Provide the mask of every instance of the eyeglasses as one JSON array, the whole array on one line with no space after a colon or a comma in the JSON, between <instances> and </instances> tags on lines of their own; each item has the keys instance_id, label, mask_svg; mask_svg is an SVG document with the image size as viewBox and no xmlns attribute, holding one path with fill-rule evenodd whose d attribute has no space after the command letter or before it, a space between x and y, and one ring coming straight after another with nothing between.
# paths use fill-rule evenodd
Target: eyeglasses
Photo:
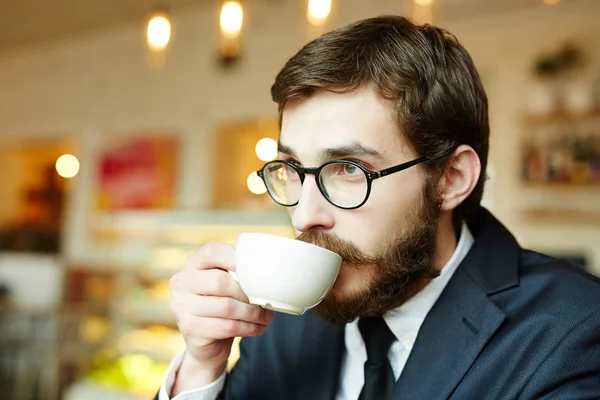
<instances>
[{"instance_id":1,"label":"eyeglasses","mask_svg":"<svg viewBox=\"0 0 600 400\"><path fill-rule=\"evenodd\" d=\"M313 174L318 188L321 193L330 203L339 208L349 210L358 208L365 204L370 194L372 181L406 169L429 160L426 156L379 171L372 171L357 162L346 160L337 160L329 161L317 168L306 168L287 161L277 160L269 162L262 167L257 173L262 179L270 196L280 205L290 207L298 204L303 183L307 174Z\"/></svg>"}]
</instances>

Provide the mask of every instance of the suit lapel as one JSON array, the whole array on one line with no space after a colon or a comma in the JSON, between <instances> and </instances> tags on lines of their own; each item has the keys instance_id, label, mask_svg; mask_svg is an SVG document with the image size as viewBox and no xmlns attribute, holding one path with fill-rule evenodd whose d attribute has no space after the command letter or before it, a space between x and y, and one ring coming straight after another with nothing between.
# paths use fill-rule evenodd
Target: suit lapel
<instances>
[{"instance_id":1,"label":"suit lapel","mask_svg":"<svg viewBox=\"0 0 600 400\"><path fill-rule=\"evenodd\" d=\"M344 349L344 325L333 325L324 322L310 311L306 316L306 322L303 328L301 343L296 364L295 379L299 384L296 388L294 398L303 399L334 399L338 390L342 357Z\"/></svg>"},{"instance_id":2,"label":"suit lapel","mask_svg":"<svg viewBox=\"0 0 600 400\"><path fill-rule=\"evenodd\" d=\"M518 285L518 264L520 249L512 235L487 211L483 209L476 224L469 226L476 239L475 243L451 279L422 325L406 365L394 389L392 399L447 399L463 377L488 341L505 319L505 315L489 297L495 294Z\"/></svg>"},{"instance_id":3,"label":"suit lapel","mask_svg":"<svg viewBox=\"0 0 600 400\"><path fill-rule=\"evenodd\" d=\"M463 271L457 270L449 285L424 322L405 367L395 387L392 399L446 399L467 371L485 344L504 320L505 316L487 297L482 291L472 287L474 285Z\"/></svg>"}]
</instances>

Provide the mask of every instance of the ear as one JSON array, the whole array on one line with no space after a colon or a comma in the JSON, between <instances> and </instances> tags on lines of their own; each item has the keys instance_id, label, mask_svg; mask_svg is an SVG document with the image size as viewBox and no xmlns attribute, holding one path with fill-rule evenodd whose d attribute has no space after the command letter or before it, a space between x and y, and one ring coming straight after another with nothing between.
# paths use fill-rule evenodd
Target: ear
<instances>
[{"instance_id":1,"label":"ear","mask_svg":"<svg viewBox=\"0 0 600 400\"><path fill-rule=\"evenodd\" d=\"M465 200L471 193L477 184L481 171L481 164L478 155L472 147L465 145L461 145L454 151L449 160L443 175L438 184L438 192L443 200L441 210L453 210Z\"/></svg>"}]
</instances>

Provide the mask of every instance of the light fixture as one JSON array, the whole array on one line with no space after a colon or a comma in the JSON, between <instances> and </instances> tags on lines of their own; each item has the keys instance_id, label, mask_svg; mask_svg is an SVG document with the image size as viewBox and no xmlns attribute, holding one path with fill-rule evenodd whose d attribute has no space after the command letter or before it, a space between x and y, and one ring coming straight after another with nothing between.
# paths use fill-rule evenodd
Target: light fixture
<instances>
[{"instance_id":1,"label":"light fixture","mask_svg":"<svg viewBox=\"0 0 600 400\"><path fill-rule=\"evenodd\" d=\"M544 3L548 5L554 5L560 2L560 0L543 0Z\"/></svg>"},{"instance_id":2,"label":"light fixture","mask_svg":"<svg viewBox=\"0 0 600 400\"><path fill-rule=\"evenodd\" d=\"M431 24L433 21L433 6L434 0L413 0L413 12L412 19L418 24Z\"/></svg>"},{"instance_id":3,"label":"light fixture","mask_svg":"<svg viewBox=\"0 0 600 400\"><path fill-rule=\"evenodd\" d=\"M152 15L148 22L147 29L147 43L149 48L154 51L161 51L165 49L169 43L171 36L171 24L166 13L162 12L157 12Z\"/></svg>"},{"instance_id":4,"label":"light fixture","mask_svg":"<svg viewBox=\"0 0 600 400\"><path fill-rule=\"evenodd\" d=\"M220 26L222 35L228 39L233 39L239 37L243 24L244 14L242 6L240 2L232 0L224 2L221 9L220 18Z\"/></svg>"},{"instance_id":5,"label":"light fixture","mask_svg":"<svg viewBox=\"0 0 600 400\"><path fill-rule=\"evenodd\" d=\"M267 190L262 180L258 175L256 172L253 172L248 176L247 181L247 186L250 191L254 194L259 195L266 193Z\"/></svg>"},{"instance_id":6,"label":"light fixture","mask_svg":"<svg viewBox=\"0 0 600 400\"><path fill-rule=\"evenodd\" d=\"M308 5L307 14L307 18L309 23L314 26L320 26L324 24L328 17L331 11L331 0L309 0Z\"/></svg>"},{"instance_id":7,"label":"light fixture","mask_svg":"<svg viewBox=\"0 0 600 400\"><path fill-rule=\"evenodd\" d=\"M270 138L261 138L257 143L255 149L258 158L261 160L266 162L275 159L277 156L277 143L274 139Z\"/></svg>"},{"instance_id":8,"label":"light fixture","mask_svg":"<svg viewBox=\"0 0 600 400\"><path fill-rule=\"evenodd\" d=\"M240 36L244 20L244 12L241 1L236 0L225 0L222 4L220 15L220 61L223 67L230 67L238 62L240 50Z\"/></svg>"},{"instance_id":9,"label":"light fixture","mask_svg":"<svg viewBox=\"0 0 600 400\"><path fill-rule=\"evenodd\" d=\"M66 178L72 178L78 174L80 168L80 164L77 158L70 154L64 154L57 159L55 166L57 172L61 177Z\"/></svg>"}]
</instances>

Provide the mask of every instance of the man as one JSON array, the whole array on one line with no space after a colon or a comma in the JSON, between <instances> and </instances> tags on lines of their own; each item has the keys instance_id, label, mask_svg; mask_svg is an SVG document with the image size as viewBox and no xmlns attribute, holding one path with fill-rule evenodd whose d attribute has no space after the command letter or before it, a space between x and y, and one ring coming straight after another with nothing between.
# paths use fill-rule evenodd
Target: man
<instances>
[{"instance_id":1,"label":"man","mask_svg":"<svg viewBox=\"0 0 600 400\"><path fill-rule=\"evenodd\" d=\"M280 159L267 165L259 172L275 202L287 207L298 238L339 252L344 261L332 291L316 309L300 317L273 313L247 303L247 298L226 271L235 269L233 246L215 242L202 247L172 280L172 309L188 349L170 365L158 399L447 399L600 399L600 286L598 280L554 259L521 249L511 234L480 205L485 179L489 132L486 96L475 68L466 50L447 31L431 26L416 26L402 17L383 17L364 20L326 34L302 48L280 71L271 92L281 114ZM241 335L241 358L229 374L224 371L233 338Z\"/></svg>"}]
</instances>

